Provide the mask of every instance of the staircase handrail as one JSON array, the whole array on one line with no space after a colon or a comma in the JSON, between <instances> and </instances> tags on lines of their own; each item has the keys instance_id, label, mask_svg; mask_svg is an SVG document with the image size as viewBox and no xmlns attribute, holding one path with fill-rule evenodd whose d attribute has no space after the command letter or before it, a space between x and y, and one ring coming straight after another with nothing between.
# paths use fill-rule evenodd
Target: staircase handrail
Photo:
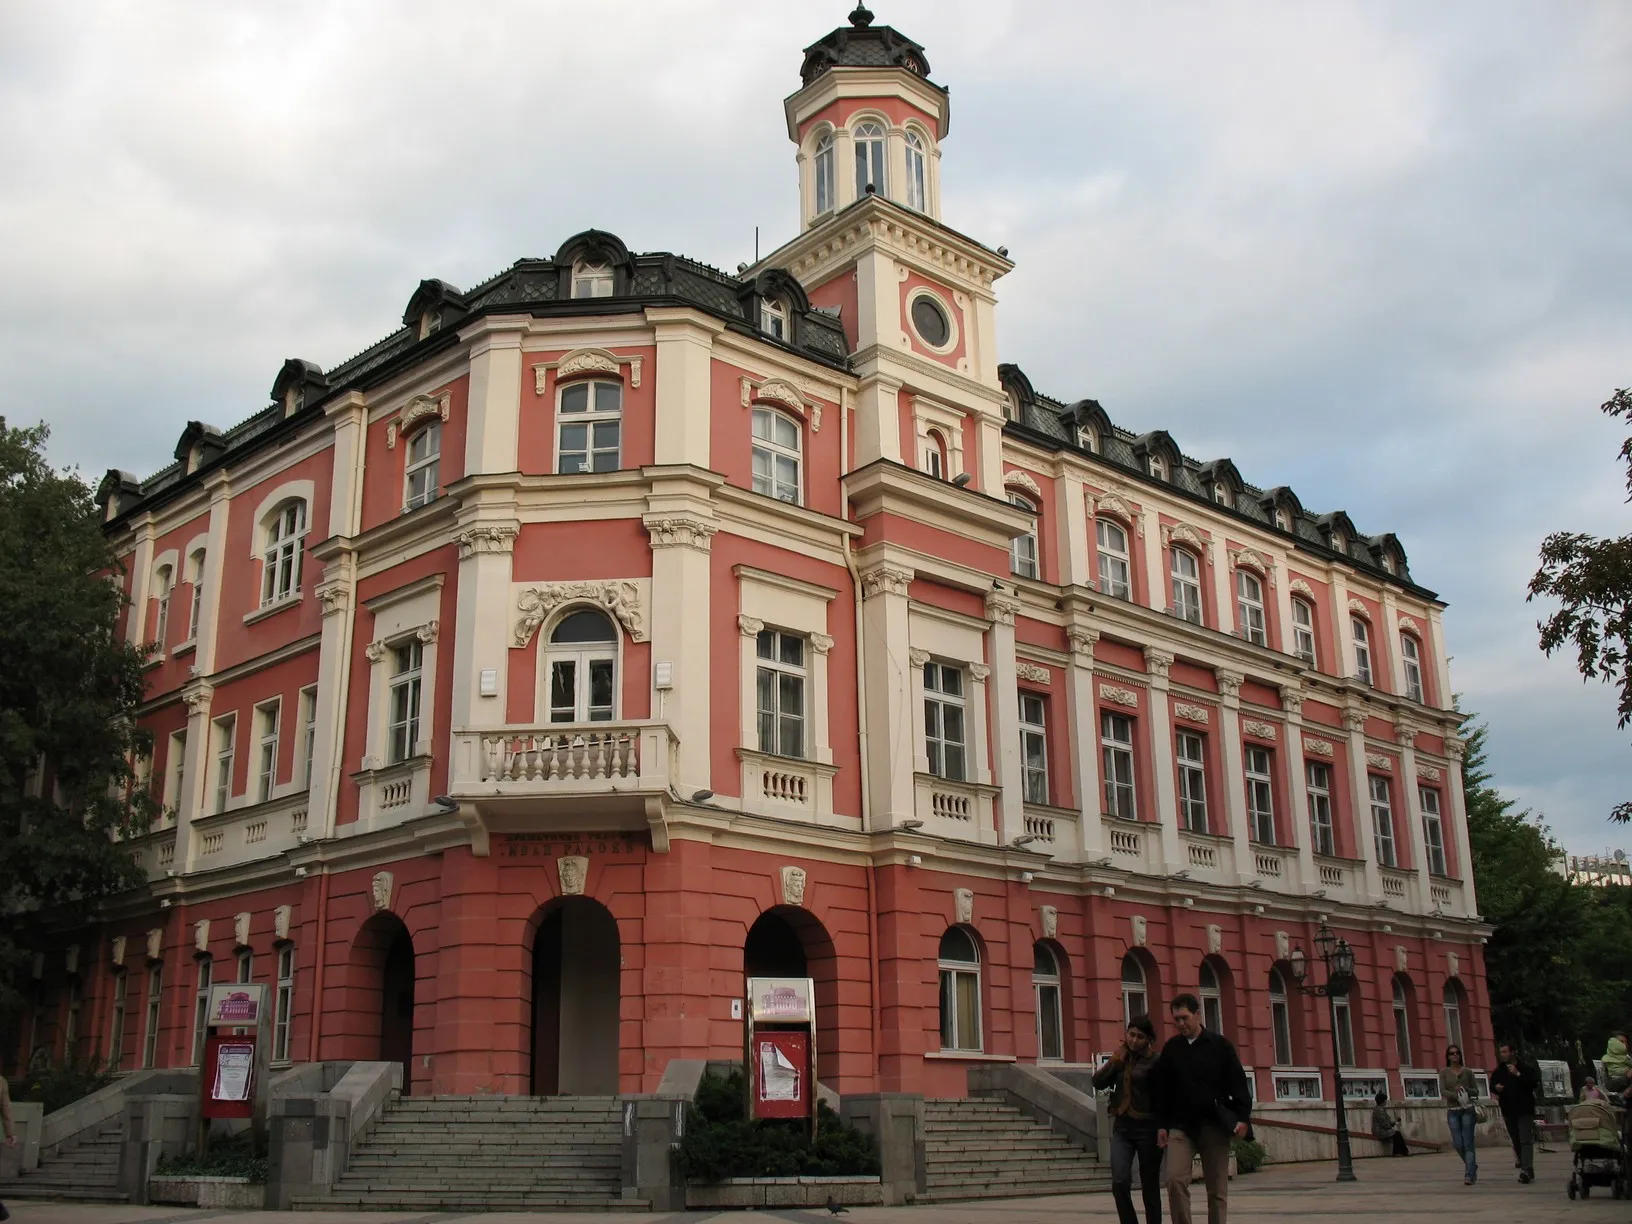
<instances>
[{"instance_id":1,"label":"staircase handrail","mask_svg":"<svg viewBox=\"0 0 1632 1224\"><path fill-rule=\"evenodd\" d=\"M88 1095L66 1105L45 1116L41 1125L40 1148L41 1156L52 1157L65 1145L123 1115L127 1096L197 1093L199 1071L195 1068L154 1068L130 1073Z\"/></svg>"},{"instance_id":2,"label":"staircase handrail","mask_svg":"<svg viewBox=\"0 0 1632 1224\"><path fill-rule=\"evenodd\" d=\"M1108 1146L1108 1134L1101 1124L1101 1110L1096 1098L1043 1068L1015 1063L996 1063L968 1067L968 1089L970 1096L997 1097L1025 1111L1074 1143L1081 1145L1092 1159L1103 1160L1109 1156L1102 1148L1102 1132Z\"/></svg>"}]
</instances>

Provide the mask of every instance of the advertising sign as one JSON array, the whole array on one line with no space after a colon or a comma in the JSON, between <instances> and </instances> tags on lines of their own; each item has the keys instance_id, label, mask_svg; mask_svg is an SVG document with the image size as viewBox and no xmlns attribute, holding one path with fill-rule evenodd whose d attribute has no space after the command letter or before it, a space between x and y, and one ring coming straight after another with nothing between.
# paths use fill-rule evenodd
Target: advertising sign
<instances>
[{"instance_id":1,"label":"advertising sign","mask_svg":"<svg viewBox=\"0 0 1632 1224\"><path fill-rule=\"evenodd\" d=\"M1538 1060L1537 1065L1539 1071L1541 1095L1542 1099L1550 1101L1573 1101L1572 1080L1568 1063L1563 1061Z\"/></svg>"},{"instance_id":2,"label":"advertising sign","mask_svg":"<svg viewBox=\"0 0 1632 1224\"><path fill-rule=\"evenodd\" d=\"M808 978L751 978L748 983L751 1018L756 1023L787 1024L813 1024L813 980Z\"/></svg>"},{"instance_id":3,"label":"advertising sign","mask_svg":"<svg viewBox=\"0 0 1632 1224\"><path fill-rule=\"evenodd\" d=\"M211 986L208 1004L208 1014L206 1022L208 1026L239 1026L251 1028L258 1024L265 1004L266 985L262 984L217 984Z\"/></svg>"},{"instance_id":4,"label":"advertising sign","mask_svg":"<svg viewBox=\"0 0 1632 1224\"><path fill-rule=\"evenodd\" d=\"M757 1032L753 1039L753 1069L754 1116L761 1118L804 1118L810 1115L812 1090L809 1073L810 1037L805 1031L789 1030Z\"/></svg>"},{"instance_id":5,"label":"advertising sign","mask_svg":"<svg viewBox=\"0 0 1632 1224\"><path fill-rule=\"evenodd\" d=\"M256 1085L255 1065L256 1041L255 1035L237 1036L212 1033L207 1040L203 1068L203 1118L252 1118Z\"/></svg>"}]
</instances>

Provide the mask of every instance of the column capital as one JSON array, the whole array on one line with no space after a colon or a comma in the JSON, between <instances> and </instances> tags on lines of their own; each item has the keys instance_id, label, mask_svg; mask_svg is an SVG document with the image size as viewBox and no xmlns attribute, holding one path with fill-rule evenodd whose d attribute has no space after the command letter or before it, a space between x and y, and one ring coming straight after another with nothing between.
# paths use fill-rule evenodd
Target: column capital
<instances>
[{"instance_id":1,"label":"column capital","mask_svg":"<svg viewBox=\"0 0 1632 1224\"><path fill-rule=\"evenodd\" d=\"M881 594L907 596L911 581L915 576L914 571L881 564L861 573L863 599L870 599Z\"/></svg>"},{"instance_id":2,"label":"column capital","mask_svg":"<svg viewBox=\"0 0 1632 1224\"><path fill-rule=\"evenodd\" d=\"M920 668L930 661L931 655L929 651L919 648L910 648L908 652L909 663L915 668Z\"/></svg>"},{"instance_id":3,"label":"column capital","mask_svg":"<svg viewBox=\"0 0 1632 1224\"><path fill-rule=\"evenodd\" d=\"M989 677L992 669L987 665L982 663L970 663L968 669L974 682L983 684Z\"/></svg>"},{"instance_id":4,"label":"column capital","mask_svg":"<svg viewBox=\"0 0 1632 1224\"><path fill-rule=\"evenodd\" d=\"M1414 749L1418 728L1408 723L1400 722L1395 724L1394 735L1396 743L1403 748L1409 750Z\"/></svg>"},{"instance_id":5,"label":"column capital","mask_svg":"<svg viewBox=\"0 0 1632 1224\"><path fill-rule=\"evenodd\" d=\"M1176 656L1171 652L1152 648L1147 646L1143 650L1147 671L1154 677L1167 678Z\"/></svg>"},{"instance_id":6,"label":"column capital","mask_svg":"<svg viewBox=\"0 0 1632 1224\"><path fill-rule=\"evenodd\" d=\"M1368 717L1366 711L1357 709L1345 709L1342 714L1343 725L1348 732L1352 733L1364 731Z\"/></svg>"},{"instance_id":7,"label":"column capital","mask_svg":"<svg viewBox=\"0 0 1632 1224\"><path fill-rule=\"evenodd\" d=\"M711 553L711 541L718 528L716 524L698 517L690 516L645 518L644 523L650 537L650 544L653 549L676 547L690 548L703 553Z\"/></svg>"},{"instance_id":8,"label":"column capital","mask_svg":"<svg viewBox=\"0 0 1632 1224\"><path fill-rule=\"evenodd\" d=\"M515 541L519 534L519 524L515 523L476 524L461 532L457 538L461 560L476 555L499 555L512 553Z\"/></svg>"},{"instance_id":9,"label":"column capital","mask_svg":"<svg viewBox=\"0 0 1632 1224\"><path fill-rule=\"evenodd\" d=\"M740 614L737 620L740 633L746 637L756 637L765 627L763 620Z\"/></svg>"},{"instance_id":10,"label":"column capital","mask_svg":"<svg viewBox=\"0 0 1632 1224\"><path fill-rule=\"evenodd\" d=\"M183 701L187 708L189 717L208 714L213 694L213 686L206 682L196 682L183 691Z\"/></svg>"},{"instance_id":11,"label":"column capital","mask_svg":"<svg viewBox=\"0 0 1632 1224\"><path fill-rule=\"evenodd\" d=\"M351 600L351 580L342 578L325 581L318 584L315 589L315 595L320 605L322 616L326 618L343 613Z\"/></svg>"},{"instance_id":12,"label":"column capital","mask_svg":"<svg viewBox=\"0 0 1632 1224\"><path fill-rule=\"evenodd\" d=\"M1080 664L1092 666L1094 649L1100 637L1098 630L1076 625L1068 625L1065 631L1072 654Z\"/></svg>"},{"instance_id":13,"label":"column capital","mask_svg":"<svg viewBox=\"0 0 1632 1224\"><path fill-rule=\"evenodd\" d=\"M1290 685L1281 685L1279 691L1284 710L1289 717L1300 717L1305 701L1305 695L1298 686Z\"/></svg>"},{"instance_id":14,"label":"column capital","mask_svg":"<svg viewBox=\"0 0 1632 1224\"><path fill-rule=\"evenodd\" d=\"M1443 750L1446 757L1453 762L1460 762L1464 759L1466 751L1465 741L1455 735L1446 735L1443 741Z\"/></svg>"},{"instance_id":15,"label":"column capital","mask_svg":"<svg viewBox=\"0 0 1632 1224\"><path fill-rule=\"evenodd\" d=\"M1241 688L1246 678L1244 673L1227 669L1220 668L1215 670L1215 677L1219 687L1220 694L1226 698L1238 698Z\"/></svg>"},{"instance_id":16,"label":"column capital","mask_svg":"<svg viewBox=\"0 0 1632 1224\"><path fill-rule=\"evenodd\" d=\"M987 619L994 624L1012 626L1021 607L1021 603L1018 598L1006 592L994 592L987 594L985 605Z\"/></svg>"},{"instance_id":17,"label":"column capital","mask_svg":"<svg viewBox=\"0 0 1632 1224\"><path fill-rule=\"evenodd\" d=\"M814 652L820 655L825 655L829 653L835 643L835 639L829 635L821 633L812 633L809 637L811 647Z\"/></svg>"}]
</instances>

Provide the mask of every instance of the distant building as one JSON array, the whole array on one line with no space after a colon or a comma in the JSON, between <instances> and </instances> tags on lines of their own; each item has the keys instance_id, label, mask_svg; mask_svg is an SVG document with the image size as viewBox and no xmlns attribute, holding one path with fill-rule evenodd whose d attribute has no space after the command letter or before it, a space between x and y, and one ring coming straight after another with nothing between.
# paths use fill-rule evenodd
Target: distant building
<instances>
[{"instance_id":1,"label":"distant building","mask_svg":"<svg viewBox=\"0 0 1632 1224\"><path fill-rule=\"evenodd\" d=\"M1571 883L1593 886L1632 886L1632 867L1623 851L1616 851L1613 855L1597 856L1568 856L1565 874ZM1561 866L1566 861L1561 857Z\"/></svg>"},{"instance_id":2,"label":"distant building","mask_svg":"<svg viewBox=\"0 0 1632 1224\"><path fill-rule=\"evenodd\" d=\"M1414 579L1400 541L1246 480L1227 457L1197 463L1165 431L1129 432L1092 399L1052 400L998 355L996 283L1013 264L939 219L949 102L919 45L862 11L810 47L784 113L796 153L802 232L737 276L591 230L469 289L422 281L390 336L332 369L286 360L265 409L231 430L187 423L170 467L144 479L110 471L100 491L109 535L128 562L129 638L156 646L142 718L158 741L150 781L168 816L130 848L152 881L43 955L30 1046L110 1055L120 1067L188 1064L201 1050L198 1001L211 980L264 980L276 994L275 1060L400 1058L414 1093L649 1092L671 1059L741 1057L743 975L812 975L818 987L820 1075L836 1089L959 1095L981 1059L1087 1064L1118 1042L1126 1020L1189 990L1242 1049L1261 1099L1330 1100L1331 1011L1295 990L1289 962L1325 916L1357 948L1359 985L1334 1011L1351 1092L1428 1097L1447 1041L1488 1063L1487 1002L1440 601Z\"/></svg>"}]
</instances>

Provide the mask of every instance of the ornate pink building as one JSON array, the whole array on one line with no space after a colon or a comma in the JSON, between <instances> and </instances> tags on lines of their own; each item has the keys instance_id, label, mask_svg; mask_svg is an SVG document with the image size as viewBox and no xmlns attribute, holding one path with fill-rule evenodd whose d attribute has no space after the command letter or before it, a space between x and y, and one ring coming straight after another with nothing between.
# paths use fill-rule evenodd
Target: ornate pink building
<instances>
[{"instance_id":1,"label":"ornate pink building","mask_svg":"<svg viewBox=\"0 0 1632 1224\"><path fill-rule=\"evenodd\" d=\"M1492 1054L1440 601L1413 580L1400 542L1246 481L1228 458L1196 463L1164 431L1131 432L1092 399L1052 400L999 358L996 288L1011 260L939 220L949 101L918 45L863 12L809 48L785 117L796 150L801 232L738 276L591 231L468 290L424 280L392 335L337 367L285 361L266 408L232 429L187 423L172 466L144 480L111 471L100 490L108 531L128 563L129 637L154 645L144 722L157 737L150 781L168 816L132 846L151 883L42 955L29 1046L110 1055L123 1067L187 1065L199 1052L196 999L210 980L251 977L276 991L276 1060L401 1058L415 1093L651 1091L672 1059L741 1057L743 974L808 972L818 983L821 1077L835 1089L962 1095L967 1067L995 1060L1085 1065L1117 1042L1126 1017L1193 991L1251 1064L1260 1101L1332 1100L1327 1005L1297 993L1288 960L1324 917L1357 948L1359 986L1337 1015L1354 1093L1428 1094L1445 1043L1461 1039L1478 1065Z\"/></svg>"}]
</instances>

